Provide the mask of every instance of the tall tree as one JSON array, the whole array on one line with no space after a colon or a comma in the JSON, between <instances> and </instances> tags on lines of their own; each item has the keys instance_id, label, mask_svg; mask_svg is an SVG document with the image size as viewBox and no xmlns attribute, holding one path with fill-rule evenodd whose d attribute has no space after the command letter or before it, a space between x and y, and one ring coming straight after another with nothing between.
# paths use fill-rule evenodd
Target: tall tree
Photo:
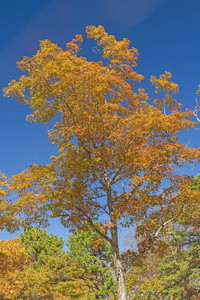
<instances>
[{"instance_id":1,"label":"tall tree","mask_svg":"<svg viewBox=\"0 0 200 300\"><path fill-rule=\"evenodd\" d=\"M45 166L33 165L25 171L13 177L11 181L13 192L18 193L18 198L13 205L15 212L21 214L21 221L18 225L26 226L34 222L48 224L48 217L60 217L64 226L77 226L86 220L97 233L111 244L119 300L126 300L125 279L119 252L118 225L128 226L132 224L139 224L137 232L144 236L144 250L152 244L167 223L177 215L176 207L186 208L189 202L195 201L186 183L190 177L177 175L174 171L174 165L179 167L186 163L192 163L199 155L199 149L189 149L178 141L178 132L195 124L189 120L192 113L188 110L181 112L181 105L171 96L178 91L178 85L171 81L171 74L167 72L158 78L152 76L151 80L157 93L161 91L161 98L155 98L152 104L148 104L148 94L142 89L136 89L137 82L141 82L143 76L134 71L138 55L136 48L129 49L130 40L126 39L119 41L113 36L106 33L103 27L88 26L86 30L88 38L93 38L96 42L95 52L100 55L100 61L94 62L78 55L82 38L81 34L67 44L66 52L48 40L42 41L38 52L31 58L25 57L17 66L27 73L17 81L13 80L5 91L5 95L17 98L20 103L29 105L34 112L26 118L31 121L47 123L59 115L53 129L48 132L49 138L58 148L58 155L51 158L51 163ZM110 231L109 235L99 230L95 222L103 219L102 228ZM160 191L164 180L167 185Z\"/></svg>"}]
</instances>

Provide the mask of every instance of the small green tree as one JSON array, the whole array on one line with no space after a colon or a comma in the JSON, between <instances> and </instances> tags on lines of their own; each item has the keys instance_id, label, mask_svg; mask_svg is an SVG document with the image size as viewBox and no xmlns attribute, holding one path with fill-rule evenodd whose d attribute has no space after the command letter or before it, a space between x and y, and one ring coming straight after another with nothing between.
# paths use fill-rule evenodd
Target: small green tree
<instances>
[{"instance_id":1,"label":"small green tree","mask_svg":"<svg viewBox=\"0 0 200 300\"><path fill-rule=\"evenodd\" d=\"M26 245L26 250L27 254L31 256L34 260L43 260L47 258L47 257L51 257L55 255L62 254L63 250L64 242L62 238L58 238L58 236L53 234L48 234L46 231L39 228L35 226L35 227L32 228L28 230L24 231L24 233L19 235L20 237L21 242Z\"/></svg>"},{"instance_id":2,"label":"small green tree","mask_svg":"<svg viewBox=\"0 0 200 300\"><path fill-rule=\"evenodd\" d=\"M170 248L169 254L165 257L162 263L160 268L162 272L162 278L164 282L165 286L164 292L166 296L173 296L173 299L182 299L180 300L196 299L193 297L198 295L200 291L200 241L200 228L187 228L183 226L183 228L178 230L172 231L171 229L171 234L173 234L173 237L169 244Z\"/></svg>"},{"instance_id":3,"label":"small green tree","mask_svg":"<svg viewBox=\"0 0 200 300\"><path fill-rule=\"evenodd\" d=\"M112 261L112 256L110 244L105 240L100 237L95 231L89 228L87 222L83 223L82 229L77 229L74 234L70 235L68 241L67 245L69 248L69 252L72 259L76 259L80 265L84 270L83 277L88 286L89 290L87 295L87 299L115 299L116 287L115 281L112 274L110 270L110 265ZM99 230L101 230L100 225L99 226Z\"/></svg>"},{"instance_id":4,"label":"small green tree","mask_svg":"<svg viewBox=\"0 0 200 300\"><path fill-rule=\"evenodd\" d=\"M68 243L69 251L64 254L63 247L64 243L63 239L52 234L48 234L45 230L35 227L25 231L20 236L21 241L25 244L26 252L31 256L32 260L21 273L20 277L24 285L24 289L20 299L42 299L81 299L85 300L102 299L115 299L116 287L115 281L110 271L110 265L112 261L112 256L110 246L108 242L99 237L97 233L89 228L87 223L83 223L82 230L76 230L74 234L70 235ZM101 230L100 224L95 225Z\"/></svg>"},{"instance_id":5,"label":"small green tree","mask_svg":"<svg viewBox=\"0 0 200 300\"><path fill-rule=\"evenodd\" d=\"M174 224L173 228L168 230L171 237L169 243L169 251L162 262L160 269L162 273L162 278L165 284L165 290L164 288L165 295L173 297L173 299L186 299L184 300L193 299L198 299L194 297L199 296L200 290L200 228L198 220L196 220L195 215L192 214L192 216L188 218L191 223L185 222L185 216L180 217L179 223ZM192 190L200 191L200 174L194 178L192 185ZM199 206L197 203L197 210L199 210ZM196 197L199 197L198 192Z\"/></svg>"},{"instance_id":6,"label":"small green tree","mask_svg":"<svg viewBox=\"0 0 200 300\"><path fill-rule=\"evenodd\" d=\"M64 253L63 248L64 244L64 240L53 234L49 234L45 231L35 226L35 227L25 230L23 234L20 234L20 239L25 246L25 250L31 258L30 262L25 267L19 275L24 287L19 299L35 299L33 300L58 299L60 300L65 299L83 299L88 291L87 286L82 278L82 275L84 271L80 266L76 260L72 261L69 253Z\"/></svg>"}]
</instances>

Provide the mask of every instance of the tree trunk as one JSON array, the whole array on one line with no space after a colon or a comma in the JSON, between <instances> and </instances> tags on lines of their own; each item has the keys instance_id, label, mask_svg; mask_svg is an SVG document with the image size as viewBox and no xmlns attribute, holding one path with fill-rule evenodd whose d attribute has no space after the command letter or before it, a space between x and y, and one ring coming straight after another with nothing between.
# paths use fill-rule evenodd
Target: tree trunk
<instances>
[{"instance_id":1,"label":"tree trunk","mask_svg":"<svg viewBox=\"0 0 200 300\"><path fill-rule=\"evenodd\" d=\"M117 230L117 226L116 226L111 229L112 241L112 248L113 260L115 271L116 281L117 285L118 297L119 300L127 300L125 283L125 278L122 265L121 262L119 252L118 239Z\"/></svg>"},{"instance_id":2,"label":"tree trunk","mask_svg":"<svg viewBox=\"0 0 200 300\"><path fill-rule=\"evenodd\" d=\"M107 174L105 171L105 179L107 187L106 189L107 197L107 201L109 210L110 220L112 224L111 231L111 246L113 258L117 287L118 295L118 300L127 300L126 292L125 279L123 268L121 263L119 251L118 234L117 224L115 219L113 217L114 208L111 189L110 182L107 176Z\"/></svg>"}]
</instances>

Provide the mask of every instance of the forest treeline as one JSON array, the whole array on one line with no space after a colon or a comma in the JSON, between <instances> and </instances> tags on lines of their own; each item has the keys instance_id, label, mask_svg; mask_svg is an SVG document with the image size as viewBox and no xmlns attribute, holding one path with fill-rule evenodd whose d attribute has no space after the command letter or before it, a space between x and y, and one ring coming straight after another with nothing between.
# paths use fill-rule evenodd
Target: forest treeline
<instances>
[{"instance_id":1,"label":"forest treeline","mask_svg":"<svg viewBox=\"0 0 200 300\"><path fill-rule=\"evenodd\" d=\"M83 223L81 229L77 229L74 233L68 236L68 240L66 244L68 248L67 252L63 252L64 240L35 226L26 231L17 238L0 242L0 259L1 265L0 272L0 300L31 299L37 300L50 299L80 299L84 300L107 299L114 300L118 299L110 244L99 236L95 231L91 230L87 223ZM162 236L151 249L147 250L142 258L135 259L141 252L141 244L138 240L134 242L136 246L132 247L128 238L129 249L121 253L121 258L125 275L127 296L128 299L161 299L166 300L185 299L199 299L200 271L200 232L199 227L183 226L181 222L170 225ZM196 180L200 181L198 176Z\"/></svg>"},{"instance_id":2,"label":"forest treeline","mask_svg":"<svg viewBox=\"0 0 200 300\"><path fill-rule=\"evenodd\" d=\"M53 126L47 133L51 142L57 149L57 154L51 157L48 164L42 165L32 164L25 170L8 178L2 173L0 179L0 229L15 232L21 228L26 231L17 239L0 242L1 260L1 299L116 299L120 300L135 299L199 299L199 222L200 218L199 199L199 176L195 177L184 173L185 167L200 163L200 148L192 148L179 141L180 134L185 130L193 130L198 122L198 101L194 112L184 108L175 98L179 90L178 84L173 82L171 72L166 72L157 77L152 75L150 79L156 94L146 92L142 85L144 77L136 71L138 52L126 38L119 41L113 35L109 35L102 26L87 26L86 31L87 38L93 40L92 57L97 54L93 62L80 55L84 36L78 35L67 44L65 50L48 40L41 41L39 50L31 57L25 57L16 65L24 74L17 80L12 80L4 92L4 96L16 98L20 104L28 105L31 111L26 120L37 123L48 123ZM57 218L64 228L70 228L73 233L67 242L69 250L64 254L62 250L64 241L39 229L48 226L52 218ZM120 251L119 234L122 227L134 227L134 246L124 252Z\"/></svg>"}]
</instances>

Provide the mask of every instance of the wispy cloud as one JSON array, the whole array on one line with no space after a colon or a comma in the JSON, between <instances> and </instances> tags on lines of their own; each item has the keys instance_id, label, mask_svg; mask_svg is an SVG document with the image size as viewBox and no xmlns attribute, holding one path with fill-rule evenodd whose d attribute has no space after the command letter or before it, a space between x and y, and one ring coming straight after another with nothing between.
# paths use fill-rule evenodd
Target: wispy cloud
<instances>
[{"instance_id":1,"label":"wispy cloud","mask_svg":"<svg viewBox=\"0 0 200 300\"><path fill-rule=\"evenodd\" d=\"M70 35L71 30L75 28L74 20L72 10L68 2L64 0L53 0L47 5L39 11L37 15L29 22L23 26L22 30L15 35L8 45L3 49L1 54L5 55L9 51L13 52L13 48L16 48L18 51L23 50L23 55L28 55L35 50L38 46L39 40L48 39L55 41L64 40L68 41L68 34ZM71 34L74 35L74 33Z\"/></svg>"},{"instance_id":2,"label":"wispy cloud","mask_svg":"<svg viewBox=\"0 0 200 300\"><path fill-rule=\"evenodd\" d=\"M110 19L113 23L117 24L121 24L123 26L133 26L143 21L149 17L155 10L164 0L101 0L99 3L106 17Z\"/></svg>"}]
</instances>

